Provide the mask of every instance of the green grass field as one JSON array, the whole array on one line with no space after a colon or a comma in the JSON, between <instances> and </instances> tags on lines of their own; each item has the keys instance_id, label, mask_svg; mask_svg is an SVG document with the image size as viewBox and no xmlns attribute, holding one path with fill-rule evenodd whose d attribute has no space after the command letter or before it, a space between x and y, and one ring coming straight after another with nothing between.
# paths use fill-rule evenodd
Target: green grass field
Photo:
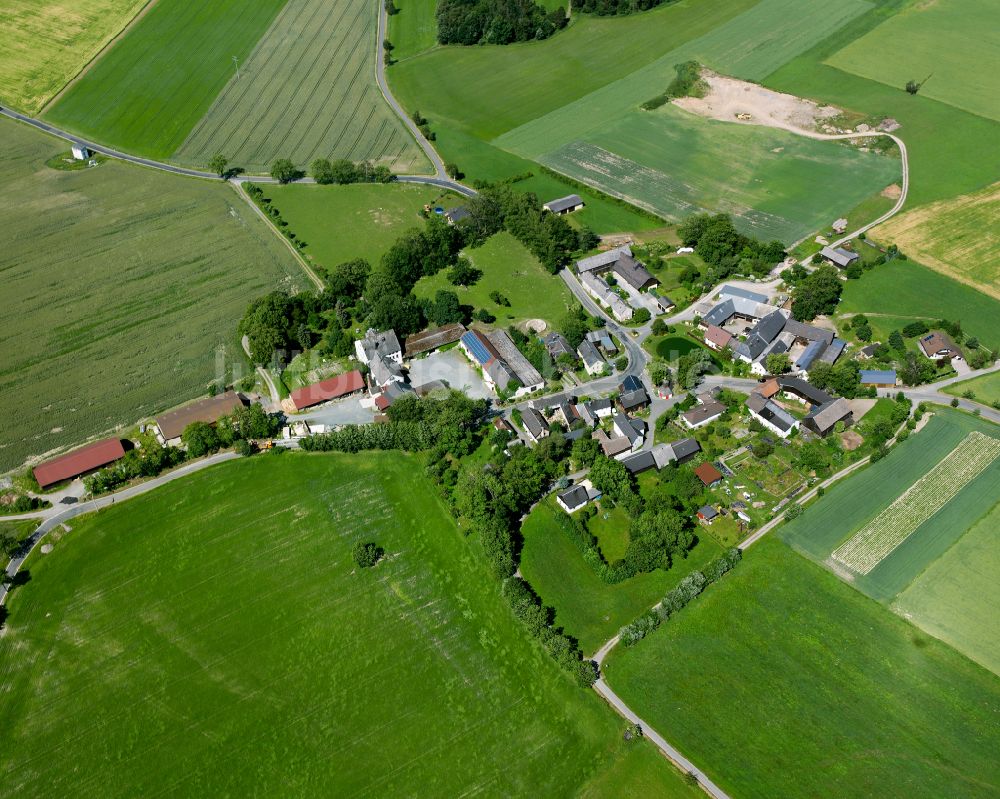
<instances>
[{"instance_id":1,"label":"green grass field","mask_svg":"<svg viewBox=\"0 0 1000 799\"><path fill-rule=\"evenodd\" d=\"M960 396L967 391L973 391L975 400L987 404L1000 401L1000 373L996 372L947 386L944 391L949 394Z\"/></svg>"},{"instance_id":2,"label":"green grass field","mask_svg":"<svg viewBox=\"0 0 1000 799\"><path fill-rule=\"evenodd\" d=\"M946 642L995 673L1000 675L1000 627L996 623L996 609L1000 603L1000 583L996 579L997 569L1000 565L1000 550L997 546L997 532L1000 527L1000 505L994 505L992 509L967 531L952 547L895 599L893 609L936 637Z\"/></svg>"},{"instance_id":3,"label":"green grass field","mask_svg":"<svg viewBox=\"0 0 1000 799\"><path fill-rule=\"evenodd\" d=\"M0 100L27 113L35 113L87 65L90 60L129 22L144 5L144 0L96 0L90 3L72 5L55 0L1 0L0 5Z\"/></svg>"},{"instance_id":4,"label":"green grass field","mask_svg":"<svg viewBox=\"0 0 1000 799\"><path fill-rule=\"evenodd\" d=\"M881 242L894 243L910 256L938 272L972 287L1000 301L1000 224L1000 183L995 183L982 191L926 205L895 217L872 232L872 238Z\"/></svg>"},{"instance_id":5,"label":"green grass field","mask_svg":"<svg viewBox=\"0 0 1000 799\"><path fill-rule=\"evenodd\" d=\"M503 326L537 318L546 320L552 325L560 323L574 302L561 278L546 271L540 262L520 242L505 231L493 236L481 247L462 252L484 275L471 287L454 286L447 278L447 270L420 280L413 291L419 297L433 298L436 291L442 289L455 292L463 305L486 309L497 317L496 326ZM510 301L510 307L500 306L489 297L491 291L498 291Z\"/></svg>"},{"instance_id":6,"label":"green grass field","mask_svg":"<svg viewBox=\"0 0 1000 799\"><path fill-rule=\"evenodd\" d=\"M439 48L396 64L387 72L394 93L407 110L419 109L423 115L446 126L488 140L586 95L652 62L685 42L706 33L755 4L758 0L681 0L647 12L619 18L577 15L570 27L549 40L504 46ZM397 28L416 23L412 16L409 23L404 11L392 23ZM513 78L519 75L530 75L530 80Z\"/></svg>"},{"instance_id":7,"label":"green grass field","mask_svg":"<svg viewBox=\"0 0 1000 799\"><path fill-rule=\"evenodd\" d=\"M392 56L397 62L436 47L437 22L435 17L436 0L400 0L394 3L399 12L389 17L388 37L394 46Z\"/></svg>"},{"instance_id":8,"label":"green grass field","mask_svg":"<svg viewBox=\"0 0 1000 799\"><path fill-rule=\"evenodd\" d=\"M249 5L235 0L221 0L206 4L190 3L183 0L158 0L144 17L45 113L47 121L109 145L151 157L166 158L172 155L233 75L233 55L244 62L287 0L260 0Z\"/></svg>"},{"instance_id":9,"label":"green grass field","mask_svg":"<svg viewBox=\"0 0 1000 799\"><path fill-rule=\"evenodd\" d=\"M1000 314L1000 301L927 268L911 260L903 262L894 261L865 273L861 279L846 281L837 313L864 313L935 320L942 318L960 320L966 335L977 336L984 346L995 348L1000 346L996 320Z\"/></svg>"},{"instance_id":10,"label":"green grass field","mask_svg":"<svg viewBox=\"0 0 1000 799\"><path fill-rule=\"evenodd\" d=\"M0 322L0 337L5 355L0 371L0 472L18 466L26 457L86 440L203 393L208 382L216 377L216 348L229 346L228 365L242 365L234 328L251 299L277 287L295 290L306 282L292 255L236 194L224 185L181 178L112 161L84 171L56 171L44 163L66 145L12 121L2 120L0 126L5 146L0 154L0 180L8 197L18 199L0 207L0 227L5 233L0 262L5 301L12 310Z\"/></svg>"},{"instance_id":11,"label":"green grass field","mask_svg":"<svg viewBox=\"0 0 1000 799\"><path fill-rule=\"evenodd\" d=\"M889 796L935 799L942 796L991 797L1000 792L1000 772L995 755L1000 743L1000 729L994 721L1000 710L1000 680L942 643L929 637L773 539L765 539L748 551L739 567L633 649L617 648L604 665L607 681L623 700L732 796L774 799L810 796L864 797Z\"/></svg>"},{"instance_id":12,"label":"green grass field","mask_svg":"<svg viewBox=\"0 0 1000 799\"><path fill-rule=\"evenodd\" d=\"M718 556L722 549L708 537L702 538L686 559L676 562L668 572L660 571L639 575L617 585L609 585L600 580L559 525L558 518L563 511L550 502L543 502L534 509L522 526L524 545L521 557L521 572L537 592L544 604L555 608L555 624L565 628L566 633L577 638L586 653L591 654L617 633L620 628L651 607L686 575Z\"/></svg>"},{"instance_id":13,"label":"green grass field","mask_svg":"<svg viewBox=\"0 0 1000 799\"><path fill-rule=\"evenodd\" d=\"M868 8L865 2L836 3L765 0L751 9L622 78L496 138L497 145L674 220L698 210L730 212L745 231L791 243L824 226L833 217L852 208L900 177L896 159L859 152L844 146L805 139L788 132L760 127L744 127L703 119L668 105L652 113L639 110L641 103L664 90L677 63L694 58L727 73L758 80ZM749 30L760 47L746 47ZM720 150L731 154L726 160L717 158Z\"/></svg>"},{"instance_id":14,"label":"green grass field","mask_svg":"<svg viewBox=\"0 0 1000 799\"><path fill-rule=\"evenodd\" d=\"M827 563L831 552L889 505L954 449L970 431L977 430L1000 439L1000 427L966 414L946 408L934 408L935 415L924 429L899 445L887 457L829 489L824 497L809 506L802 516L781 526L777 532L782 539L794 548L821 563ZM961 537L996 501L996 487L1000 478L1000 460L996 462L916 530L866 576L852 574L848 578L855 587L879 601L890 601Z\"/></svg>"},{"instance_id":15,"label":"green grass field","mask_svg":"<svg viewBox=\"0 0 1000 799\"><path fill-rule=\"evenodd\" d=\"M241 79L231 78L200 122L195 125L174 156L180 163L205 164L218 151L249 171L266 171L274 159L288 157L305 169L316 156L378 161L401 173L429 172L430 167L412 137L381 96L372 74L376 32L378 4L361 0L290 0L241 68Z\"/></svg>"},{"instance_id":16,"label":"green grass field","mask_svg":"<svg viewBox=\"0 0 1000 799\"><path fill-rule=\"evenodd\" d=\"M1000 121L1000 72L996 69L998 53L997 39L983 34L1000 28L1000 6L990 0L938 0L909 4L898 13L827 59L827 63L842 70L883 83L897 90L903 88L909 80L926 81L920 90L921 94L972 113Z\"/></svg>"},{"instance_id":17,"label":"green grass field","mask_svg":"<svg viewBox=\"0 0 1000 799\"><path fill-rule=\"evenodd\" d=\"M830 34L826 39L787 63L765 78L762 83L769 88L817 100L870 116L874 121L890 116L901 123L898 133L906 142L910 158L911 183L907 204L911 207L975 191L997 180L998 166L996 158L980 155L993 152L993 144L1000 135L1000 123L962 110L934 99L922 92L912 97L902 89L857 76L831 66L825 61L891 18L896 9L909 5L902 0L878 0L872 9ZM887 62L882 51L871 55ZM921 81L927 74L916 77Z\"/></svg>"},{"instance_id":18,"label":"green grass field","mask_svg":"<svg viewBox=\"0 0 1000 799\"><path fill-rule=\"evenodd\" d=\"M373 265L377 265L382 256L399 236L411 227L423 227L424 221L420 214L424 205L451 207L461 202L457 196L434 187L411 184L355 184L343 186L291 185L266 187L266 194L289 223L289 227L307 243L304 253L318 264L328 268L355 258L365 258Z\"/></svg>"},{"instance_id":19,"label":"green grass field","mask_svg":"<svg viewBox=\"0 0 1000 799\"><path fill-rule=\"evenodd\" d=\"M29 560L31 581L10 598L8 628L0 643L5 744L0 759L5 794L23 796L132 796L158 791L207 796L279 793L283 796L346 795L571 795L622 760L645 759L621 740L624 723L591 692L578 687L528 637L509 612L483 562L457 530L412 456L386 453L349 456L289 454L221 465L70 525L73 531L52 537L55 552ZM355 541L376 540L388 557L371 571L358 569L349 554ZM667 795L687 796L678 774L655 779L648 765L639 778L659 784Z\"/></svg>"}]
</instances>

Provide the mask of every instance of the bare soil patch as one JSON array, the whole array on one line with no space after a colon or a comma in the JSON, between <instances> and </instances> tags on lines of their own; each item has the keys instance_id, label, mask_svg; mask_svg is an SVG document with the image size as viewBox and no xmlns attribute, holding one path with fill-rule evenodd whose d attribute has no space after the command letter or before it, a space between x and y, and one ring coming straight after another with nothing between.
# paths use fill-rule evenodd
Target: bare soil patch
<instances>
[{"instance_id":1,"label":"bare soil patch","mask_svg":"<svg viewBox=\"0 0 1000 799\"><path fill-rule=\"evenodd\" d=\"M881 196L893 200L899 199L901 195L902 190L900 185L895 183L888 186L881 192Z\"/></svg>"},{"instance_id":2,"label":"bare soil patch","mask_svg":"<svg viewBox=\"0 0 1000 799\"><path fill-rule=\"evenodd\" d=\"M708 87L708 93L702 98L690 97L675 99L674 104L692 113L717 120L774 127L785 129L816 130L819 122L841 115L841 110L831 106L822 106L812 101L770 90L756 84L717 74L706 70L701 77Z\"/></svg>"},{"instance_id":3,"label":"bare soil patch","mask_svg":"<svg viewBox=\"0 0 1000 799\"><path fill-rule=\"evenodd\" d=\"M858 449L862 444L864 440L861 435L854 431L846 431L840 435L842 445L845 451L852 451Z\"/></svg>"}]
</instances>

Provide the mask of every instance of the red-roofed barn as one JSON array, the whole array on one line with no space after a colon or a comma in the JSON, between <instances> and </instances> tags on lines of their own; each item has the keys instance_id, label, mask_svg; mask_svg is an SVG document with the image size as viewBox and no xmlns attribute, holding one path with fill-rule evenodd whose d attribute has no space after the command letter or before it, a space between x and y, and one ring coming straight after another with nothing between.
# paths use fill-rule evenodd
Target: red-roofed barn
<instances>
[{"instance_id":1,"label":"red-roofed barn","mask_svg":"<svg viewBox=\"0 0 1000 799\"><path fill-rule=\"evenodd\" d=\"M81 476L107 465L125 456L125 450L121 440L115 438L95 442L85 447L36 466L33 471L36 480L43 489L60 482Z\"/></svg>"},{"instance_id":2,"label":"red-roofed barn","mask_svg":"<svg viewBox=\"0 0 1000 799\"><path fill-rule=\"evenodd\" d=\"M290 398L296 409L300 411L318 404L343 397L361 391L365 388L365 380L358 369L296 390L290 393Z\"/></svg>"}]
</instances>

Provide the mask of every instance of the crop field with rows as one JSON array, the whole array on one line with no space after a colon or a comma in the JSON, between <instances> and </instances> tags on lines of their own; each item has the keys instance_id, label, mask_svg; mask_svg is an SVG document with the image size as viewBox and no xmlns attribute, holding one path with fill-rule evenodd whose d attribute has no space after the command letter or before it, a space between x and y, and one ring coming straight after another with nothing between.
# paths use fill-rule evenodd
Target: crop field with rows
<instances>
[{"instance_id":1,"label":"crop field with rows","mask_svg":"<svg viewBox=\"0 0 1000 799\"><path fill-rule=\"evenodd\" d=\"M44 163L67 146L19 123L0 120L0 183L13 201L0 204L0 225L4 242L0 260L4 300L17 313L5 313L0 320L0 472L18 466L27 457L76 443L202 394L216 374L218 348L228 347L227 365L233 365L237 324L250 299L277 288L296 290L305 283L300 267L288 251L227 185L182 178L113 161L79 171L57 171Z\"/></svg>"},{"instance_id":2,"label":"crop field with rows","mask_svg":"<svg viewBox=\"0 0 1000 799\"><path fill-rule=\"evenodd\" d=\"M6 720L0 756L0 794L22 797L127 797L160 793L183 796L464 796L574 796L602 774L641 754L646 744L630 745L621 740L624 723L589 690L580 688L530 638L511 613L476 550L456 528L415 457L394 453L343 455L289 453L222 464L86 518L48 538L55 551L29 560L31 581L10 596L7 630L0 640L0 715ZM645 796L693 797L669 762L659 758L642 771ZM355 542L375 541L387 557L371 569L357 568L351 554ZM614 786L595 787L592 796L644 795L625 772Z\"/></svg>"},{"instance_id":3,"label":"crop field with rows","mask_svg":"<svg viewBox=\"0 0 1000 799\"><path fill-rule=\"evenodd\" d=\"M831 554L834 559L861 574L868 574L921 525L940 510L966 486L973 481L1000 456L1000 440L977 432L972 432L932 470L922 477L892 504L858 531L853 537Z\"/></svg>"},{"instance_id":4,"label":"crop field with rows","mask_svg":"<svg viewBox=\"0 0 1000 799\"><path fill-rule=\"evenodd\" d=\"M303 168L315 157L334 157L383 163L398 172L422 172L429 166L406 128L388 106L375 83L374 68L378 4L369 0L290 0L240 69L240 78L232 78L174 155L182 163L205 164L217 151L225 154L231 161L251 171L265 171L273 160L287 156Z\"/></svg>"}]
</instances>

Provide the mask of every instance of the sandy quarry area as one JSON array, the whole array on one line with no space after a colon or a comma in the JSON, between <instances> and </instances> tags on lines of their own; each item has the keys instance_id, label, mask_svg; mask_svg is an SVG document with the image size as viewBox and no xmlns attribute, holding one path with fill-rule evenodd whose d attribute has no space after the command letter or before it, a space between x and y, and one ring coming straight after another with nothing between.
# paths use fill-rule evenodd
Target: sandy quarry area
<instances>
[{"instance_id":1,"label":"sandy quarry area","mask_svg":"<svg viewBox=\"0 0 1000 799\"><path fill-rule=\"evenodd\" d=\"M690 112L717 120L782 128L814 131L821 121L841 114L841 110L831 106L821 106L811 101L770 90L755 84L716 74L705 70L701 78L708 84L709 90L704 98L687 97L673 100L676 105Z\"/></svg>"}]
</instances>

